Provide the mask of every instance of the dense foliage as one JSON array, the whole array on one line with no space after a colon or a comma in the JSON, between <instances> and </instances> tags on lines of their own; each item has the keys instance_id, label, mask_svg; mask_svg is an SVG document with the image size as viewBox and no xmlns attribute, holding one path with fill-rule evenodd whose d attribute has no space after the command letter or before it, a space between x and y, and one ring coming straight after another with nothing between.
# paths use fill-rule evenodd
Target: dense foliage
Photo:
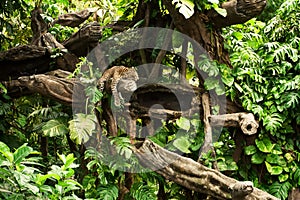
<instances>
[{"instance_id":1,"label":"dense foliage","mask_svg":"<svg viewBox=\"0 0 300 200\"><path fill-rule=\"evenodd\" d=\"M286 199L288 195L288 191L293 187L299 187L300 181L299 171L300 161L299 125L300 123L299 111L300 101L300 66L299 55L300 45L299 24L300 16L298 12L300 5L298 0L290 0L284 2L276 12L276 15L266 23L253 19L242 25L236 25L225 30L225 35L228 47L231 53L231 60L234 67L231 75L227 75L226 79L234 78L234 82L229 82L227 90L227 94L234 100L239 95L240 102L246 110L255 114L261 122L262 127L254 145L245 147L244 152L251 160L251 166L246 164L241 163L239 173L244 179L251 180L261 187L269 190L269 192L282 199Z\"/></svg>"},{"instance_id":2,"label":"dense foliage","mask_svg":"<svg viewBox=\"0 0 300 200\"><path fill-rule=\"evenodd\" d=\"M282 199L286 199L291 188L300 186L300 143L299 139L300 113L300 54L299 15L300 4L299 0L287 0L277 10L278 2L268 5L276 11L275 15L265 14L270 20L261 21L253 19L244 24L234 25L223 30L233 69L215 62L210 63L211 68L205 70L213 77L221 71L225 89L212 78L205 82L206 89L214 89L218 95L224 93L233 100L239 101L246 111L253 112L261 123L258 137L253 145L248 146L244 145L243 158L237 164L231 156L236 146L230 129L223 130L219 140L214 145L215 155L205 154L200 161L211 168L215 162L219 170L241 180L251 180L259 187ZM95 133L88 131L96 128L96 120L93 114L94 107L87 107L84 114L80 113L73 117L71 109L39 95L35 95L12 99L4 94L0 102L0 199L66 199L117 199L125 182L126 173L119 170L125 164L107 160L107 156L92 147L83 152L84 146L80 144ZM203 123L195 115L195 119L180 118L172 123L164 124L150 139L170 150L178 151L196 160L204 137ZM30 11L36 6L32 1L26 0L2 1L0 5L0 50L5 50L9 48L30 42ZM97 3L88 1L44 0L42 5L45 12L43 17L49 24L59 15L70 11L97 5L102 18L101 26L120 19L132 19L137 1L102 1ZM183 199L186 195L186 189L164 179L152 171L151 173L134 174L135 183L126 194L125 199L155 199L163 186L166 199ZM214 9L222 15L227 15L219 6L220 1L175 1L187 19L192 15L195 6L200 10ZM137 160L132 155L129 139L120 131L120 136L111 140L119 156L130 160L125 167L138 166ZM58 41L64 41L77 29L56 25L50 28L50 33L54 35ZM91 84L85 92L93 95L91 101L96 102L104 96ZM167 55L164 64L172 67L180 64L176 56ZM88 83L95 72L90 71L80 76ZM188 77L191 81L195 75L194 68L188 65ZM108 28L104 32L108 37L112 34ZM75 122L80 124L80 130L74 127ZM85 63L85 57L78 67Z\"/></svg>"}]
</instances>

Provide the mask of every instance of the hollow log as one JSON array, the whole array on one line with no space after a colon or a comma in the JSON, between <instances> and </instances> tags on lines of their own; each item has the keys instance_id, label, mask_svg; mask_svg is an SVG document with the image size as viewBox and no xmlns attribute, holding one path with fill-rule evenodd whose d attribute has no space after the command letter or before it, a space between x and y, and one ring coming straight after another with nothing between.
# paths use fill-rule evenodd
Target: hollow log
<instances>
[{"instance_id":1,"label":"hollow log","mask_svg":"<svg viewBox=\"0 0 300 200\"><path fill-rule=\"evenodd\" d=\"M259 125L256 121L253 114L251 113L247 113L243 112L241 113L236 113L220 115L211 115L210 118L210 124L213 126L233 127L240 127L244 134L248 135L252 135L256 133L259 126Z\"/></svg>"}]
</instances>

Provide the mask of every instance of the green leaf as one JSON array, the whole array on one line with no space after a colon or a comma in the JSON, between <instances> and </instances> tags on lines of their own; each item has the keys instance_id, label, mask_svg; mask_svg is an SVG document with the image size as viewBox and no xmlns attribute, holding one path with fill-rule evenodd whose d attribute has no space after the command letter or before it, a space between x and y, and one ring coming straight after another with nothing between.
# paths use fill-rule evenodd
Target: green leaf
<instances>
[{"instance_id":1,"label":"green leaf","mask_svg":"<svg viewBox=\"0 0 300 200\"><path fill-rule=\"evenodd\" d=\"M242 40L244 36L241 32L233 32L232 35L233 36L238 40Z\"/></svg>"},{"instance_id":2,"label":"green leaf","mask_svg":"<svg viewBox=\"0 0 300 200\"><path fill-rule=\"evenodd\" d=\"M242 87L238 84L239 83L234 82L234 85L241 94L243 91Z\"/></svg>"},{"instance_id":3,"label":"green leaf","mask_svg":"<svg viewBox=\"0 0 300 200\"><path fill-rule=\"evenodd\" d=\"M10 152L10 148L4 143L0 141L0 153L9 152Z\"/></svg>"},{"instance_id":4,"label":"green leaf","mask_svg":"<svg viewBox=\"0 0 300 200\"><path fill-rule=\"evenodd\" d=\"M294 159L292 155L290 154L292 153L287 153L283 156L287 159L288 163L289 163L293 161Z\"/></svg>"},{"instance_id":5,"label":"green leaf","mask_svg":"<svg viewBox=\"0 0 300 200\"><path fill-rule=\"evenodd\" d=\"M219 80L217 78L211 77L209 77L205 79L205 84L204 82L205 87L207 90L211 90L215 88L219 85Z\"/></svg>"},{"instance_id":6,"label":"green leaf","mask_svg":"<svg viewBox=\"0 0 300 200\"><path fill-rule=\"evenodd\" d=\"M221 95L225 94L225 88L221 85L219 84L217 85L215 90L217 95Z\"/></svg>"},{"instance_id":7,"label":"green leaf","mask_svg":"<svg viewBox=\"0 0 300 200\"><path fill-rule=\"evenodd\" d=\"M78 114L76 114L73 120L69 121L70 137L76 144L81 144L82 142L84 143L88 141L93 132L96 128L96 119L94 115L87 115L80 113Z\"/></svg>"},{"instance_id":8,"label":"green leaf","mask_svg":"<svg viewBox=\"0 0 300 200\"><path fill-rule=\"evenodd\" d=\"M32 184L28 183L27 183L25 184L24 185L25 189L26 188L34 194L36 195L39 191L39 188L36 186Z\"/></svg>"},{"instance_id":9,"label":"green leaf","mask_svg":"<svg viewBox=\"0 0 300 200\"><path fill-rule=\"evenodd\" d=\"M179 13L183 14L186 19L190 18L194 13L194 6L195 6L193 2L194 1L188 0L173 0L172 3L172 4L176 4L176 8L179 8Z\"/></svg>"},{"instance_id":10,"label":"green leaf","mask_svg":"<svg viewBox=\"0 0 300 200\"><path fill-rule=\"evenodd\" d=\"M176 125L177 123L178 127L184 130L189 131L190 129L190 123L189 119L182 117L180 117L180 118L176 120Z\"/></svg>"},{"instance_id":11,"label":"green leaf","mask_svg":"<svg viewBox=\"0 0 300 200\"><path fill-rule=\"evenodd\" d=\"M263 162L265 159L266 155L260 152L256 152L258 153L253 154L251 158L251 162L254 164L259 164L263 163Z\"/></svg>"},{"instance_id":12,"label":"green leaf","mask_svg":"<svg viewBox=\"0 0 300 200\"><path fill-rule=\"evenodd\" d=\"M50 173L45 175L37 174L36 181L36 183L39 185L44 185L45 181L49 178L53 178L57 180L61 180L59 179L61 178L58 174Z\"/></svg>"},{"instance_id":13,"label":"green leaf","mask_svg":"<svg viewBox=\"0 0 300 200\"><path fill-rule=\"evenodd\" d=\"M230 87L232 86L234 82L234 78L231 76L225 76L221 78L223 79L222 80L224 84Z\"/></svg>"},{"instance_id":14,"label":"green leaf","mask_svg":"<svg viewBox=\"0 0 300 200\"><path fill-rule=\"evenodd\" d=\"M99 187L101 188L97 189L99 191L98 194L100 198L98 199L109 200L116 200L118 196L118 187L115 185L110 184L110 185Z\"/></svg>"},{"instance_id":15,"label":"green leaf","mask_svg":"<svg viewBox=\"0 0 300 200\"><path fill-rule=\"evenodd\" d=\"M265 160L265 164L268 171L271 175L278 175L282 173L283 172L283 168L279 166L273 166L267 162Z\"/></svg>"},{"instance_id":16,"label":"green leaf","mask_svg":"<svg viewBox=\"0 0 300 200\"><path fill-rule=\"evenodd\" d=\"M255 146L253 145L252 145L245 147L245 149L244 150L246 155L252 155L257 152L257 150Z\"/></svg>"},{"instance_id":17,"label":"green leaf","mask_svg":"<svg viewBox=\"0 0 300 200\"><path fill-rule=\"evenodd\" d=\"M181 151L185 153L191 153L189 149L189 147L191 144L188 139L187 137L179 137L181 138L176 138L173 143L174 146Z\"/></svg>"},{"instance_id":18,"label":"green leaf","mask_svg":"<svg viewBox=\"0 0 300 200\"><path fill-rule=\"evenodd\" d=\"M33 150L32 148L27 146L27 143L24 144L17 149L13 154L14 158L14 163L16 164L20 164L20 162L22 162Z\"/></svg>"},{"instance_id":19,"label":"green leaf","mask_svg":"<svg viewBox=\"0 0 300 200\"><path fill-rule=\"evenodd\" d=\"M271 153L275 145L274 143L273 145L269 138L263 138L262 140L256 139L255 142L258 148L261 152L267 153Z\"/></svg>"},{"instance_id":20,"label":"green leaf","mask_svg":"<svg viewBox=\"0 0 300 200\"><path fill-rule=\"evenodd\" d=\"M225 161L221 160L222 161L218 161L217 164L219 170L222 171L226 171L227 169L227 163L226 165Z\"/></svg>"},{"instance_id":21,"label":"green leaf","mask_svg":"<svg viewBox=\"0 0 300 200\"><path fill-rule=\"evenodd\" d=\"M42 127L43 133L45 136L52 137L58 136L65 135L69 132L68 129L64 123L59 120L55 119L51 119L53 120L50 120Z\"/></svg>"},{"instance_id":22,"label":"green leaf","mask_svg":"<svg viewBox=\"0 0 300 200\"><path fill-rule=\"evenodd\" d=\"M281 149L280 145L276 144L275 145L272 151L272 154L278 154L279 155L283 153Z\"/></svg>"},{"instance_id":23,"label":"green leaf","mask_svg":"<svg viewBox=\"0 0 300 200\"><path fill-rule=\"evenodd\" d=\"M222 16L225 17L227 16L227 12L226 9L225 9L218 7L213 7L216 12Z\"/></svg>"},{"instance_id":24,"label":"green leaf","mask_svg":"<svg viewBox=\"0 0 300 200\"><path fill-rule=\"evenodd\" d=\"M287 174L280 174L278 177L279 181L281 182L285 182L287 179L288 181L289 175Z\"/></svg>"},{"instance_id":25,"label":"green leaf","mask_svg":"<svg viewBox=\"0 0 300 200\"><path fill-rule=\"evenodd\" d=\"M288 197L289 192L292 187L291 183L287 181L282 183L277 182L273 183L270 187L270 193L274 195L274 196L279 198L280 199L287 199Z\"/></svg>"},{"instance_id":26,"label":"green leaf","mask_svg":"<svg viewBox=\"0 0 300 200\"><path fill-rule=\"evenodd\" d=\"M78 166L78 165L73 162L76 160L76 159L73 154L68 154L65 160L64 166L66 169L69 168L74 168Z\"/></svg>"},{"instance_id":27,"label":"green leaf","mask_svg":"<svg viewBox=\"0 0 300 200\"><path fill-rule=\"evenodd\" d=\"M266 158L266 160L268 163L275 164L282 166L286 166L287 163L286 162L284 158L282 157L284 156L280 156L276 154L268 154Z\"/></svg>"},{"instance_id":28,"label":"green leaf","mask_svg":"<svg viewBox=\"0 0 300 200\"><path fill-rule=\"evenodd\" d=\"M6 157L7 160L11 163L13 163L14 157L12 153L10 152L10 148L4 143L0 141L0 153L5 157Z\"/></svg>"}]
</instances>

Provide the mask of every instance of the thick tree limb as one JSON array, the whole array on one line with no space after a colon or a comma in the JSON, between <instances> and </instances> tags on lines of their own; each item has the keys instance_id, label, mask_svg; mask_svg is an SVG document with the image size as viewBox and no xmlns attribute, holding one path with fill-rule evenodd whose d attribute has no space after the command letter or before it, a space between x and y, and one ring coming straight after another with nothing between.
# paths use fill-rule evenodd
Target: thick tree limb
<instances>
[{"instance_id":1,"label":"thick tree limb","mask_svg":"<svg viewBox=\"0 0 300 200\"><path fill-rule=\"evenodd\" d=\"M239 182L232 178L228 177L217 171L206 167L196 162L189 158L183 157L175 153L165 150L149 140L146 139L140 146L134 149L135 154L138 158L141 164L146 167L155 171L165 177L165 178L175 182L191 190L207 194L213 196L214 198L223 200L229 199L258 200L278 200L277 198L263 191L253 187L251 183L247 182Z\"/></svg>"},{"instance_id":2,"label":"thick tree limb","mask_svg":"<svg viewBox=\"0 0 300 200\"><path fill-rule=\"evenodd\" d=\"M58 68L71 71L75 70L75 66L79 61L79 59L73 54L68 52L64 46L58 42L57 42L55 38L52 34L46 32L48 27L47 25L41 16L42 12L41 8L36 7L32 12L31 21L31 25L33 33L33 39L31 43L33 45L39 46L46 47L49 53L51 54L55 54L59 53L63 55L59 56L55 56L56 58L56 63L58 66Z\"/></svg>"},{"instance_id":3,"label":"thick tree limb","mask_svg":"<svg viewBox=\"0 0 300 200\"><path fill-rule=\"evenodd\" d=\"M265 0L230 0L232 1L224 2L221 7L225 9L227 12L227 16L223 17L213 10L210 11L208 15L210 19L213 23L216 28L220 28L228 26L235 24L241 24L258 15L261 13L266 5L267 1Z\"/></svg>"},{"instance_id":4,"label":"thick tree limb","mask_svg":"<svg viewBox=\"0 0 300 200\"><path fill-rule=\"evenodd\" d=\"M62 15L59 16L58 19L54 20L52 24L52 25L59 24L63 26L76 27L78 26L90 17L93 13L97 11L97 8L90 8L78 12L70 13Z\"/></svg>"},{"instance_id":5,"label":"thick tree limb","mask_svg":"<svg viewBox=\"0 0 300 200\"><path fill-rule=\"evenodd\" d=\"M27 45L23 46L19 46L0 53L0 65L1 71L0 76L0 80L4 81L5 80L15 79L20 76L29 75L36 73L43 73L48 71L50 67L50 61L51 63L50 55L45 47L40 47L32 45Z\"/></svg>"},{"instance_id":6,"label":"thick tree limb","mask_svg":"<svg viewBox=\"0 0 300 200\"><path fill-rule=\"evenodd\" d=\"M76 99L85 99L84 95L76 97L73 96L73 89L75 84L78 88L81 84L77 84L74 79L67 79L66 77L62 78L61 77L66 75L66 72L57 71L51 73L47 75L43 74L28 76L23 76L18 78L18 80L4 82L4 84L9 90L13 87L23 87L34 93L39 93L44 96L52 98L56 100L65 104L70 105L77 102L73 102L73 98Z\"/></svg>"},{"instance_id":7,"label":"thick tree limb","mask_svg":"<svg viewBox=\"0 0 300 200\"><path fill-rule=\"evenodd\" d=\"M253 114L251 113L232 113L234 114L215 115L211 115L210 118L210 122L212 126L216 126L233 127L240 127L244 134L248 135L252 135L256 133L259 126L259 125L256 121Z\"/></svg>"},{"instance_id":8,"label":"thick tree limb","mask_svg":"<svg viewBox=\"0 0 300 200\"><path fill-rule=\"evenodd\" d=\"M86 56L88 52L92 50L98 43L102 35L101 33L102 31L102 27L100 27L99 23L95 22L92 22L82 27L79 31L74 34L67 40L63 42L63 45L71 52L78 56Z\"/></svg>"}]
</instances>

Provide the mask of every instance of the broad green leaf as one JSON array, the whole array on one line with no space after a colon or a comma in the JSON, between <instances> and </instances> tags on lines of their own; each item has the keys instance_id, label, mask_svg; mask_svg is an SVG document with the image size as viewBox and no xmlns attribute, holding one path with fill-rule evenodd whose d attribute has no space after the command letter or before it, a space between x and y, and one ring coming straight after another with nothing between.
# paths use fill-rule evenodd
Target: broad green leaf
<instances>
[{"instance_id":1,"label":"broad green leaf","mask_svg":"<svg viewBox=\"0 0 300 200\"><path fill-rule=\"evenodd\" d=\"M293 161L294 159L292 155L290 154L292 153L287 153L283 156L287 159L288 163L289 163Z\"/></svg>"},{"instance_id":2,"label":"broad green leaf","mask_svg":"<svg viewBox=\"0 0 300 200\"><path fill-rule=\"evenodd\" d=\"M193 119L190 121L195 130L198 130L199 129L201 125L201 121L198 119Z\"/></svg>"},{"instance_id":3,"label":"broad green leaf","mask_svg":"<svg viewBox=\"0 0 300 200\"><path fill-rule=\"evenodd\" d=\"M117 186L110 184L110 185L103 187L102 187L98 189L99 191L98 193L100 197L100 199L107 200L116 200L118 196L118 190Z\"/></svg>"},{"instance_id":4,"label":"broad green leaf","mask_svg":"<svg viewBox=\"0 0 300 200\"><path fill-rule=\"evenodd\" d=\"M232 86L234 82L234 78L231 76L225 76L221 78L223 79L222 80L224 84L230 87Z\"/></svg>"},{"instance_id":5,"label":"broad green leaf","mask_svg":"<svg viewBox=\"0 0 300 200\"><path fill-rule=\"evenodd\" d=\"M287 164L284 158L282 157L284 156L280 156L276 154L268 154L266 158L266 160L268 163L275 164L279 165L284 167Z\"/></svg>"},{"instance_id":6,"label":"broad green leaf","mask_svg":"<svg viewBox=\"0 0 300 200\"><path fill-rule=\"evenodd\" d=\"M189 131L190 129L190 123L189 119L182 117L180 117L180 118L176 120L176 125L177 123L178 127L184 130Z\"/></svg>"},{"instance_id":7,"label":"broad green leaf","mask_svg":"<svg viewBox=\"0 0 300 200\"><path fill-rule=\"evenodd\" d=\"M233 32L232 35L238 40L242 40L244 36L241 32Z\"/></svg>"},{"instance_id":8,"label":"broad green leaf","mask_svg":"<svg viewBox=\"0 0 300 200\"><path fill-rule=\"evenodd\" d=\"M23 186L26 188L34 194L36 195L39 191L39 188L35 185L28 183L27 183Z\"/></svg>"},{"instance_id":9,"label":"broad green leaf","mask_svg":"<svg viewBox=\"0 0 300 200\"><path fill-rule=\"evenodd\" d=\"M262 140L256 139L255 142L258 148L261 152L267 153L271 153L275 145L274 143L273 145L269 138L263 138Z\"/></svg>"},{"instance_id":10,"label":"broad green leaf","mask_svg":"<svg viewBox=\"0 0 300 200\"><path fill-rule=\"evenodd\" d=\"M76 160L76 159L73 154L68 154L65 161L64 166L66 168L75 168L79 166L73 162Z\"/></svg>"},{"instance_id":11,"label":"broad green leaf","mask_svg":"<svg viewBox=\"0 0 300 200\"><path fill-rule=\"evenodd\" d=\"M7 94L7 88L6 90L5 86L2 86L4 85L0 83L0 88L3 94Z\"/></svg>"},{"instance_id":12,"label":"broad green leaf","mask_svg":"<svg viewBox=\"0 0 300 200\"><path fill-rule=\"evenodd\" d=\"M9 152L10 152L10 148L4 143L0 141L0 153Z\"/></svg>"},{"instance_id":13,"label":"broad green leaf","mask_svg":"<svg viewBox=\"0 0 300 200\"><path fill-rule=\"evenodd\" d=\"M255 146L253 145L252 145L245 147L245 149L244 150L246 155L252 155L257 152L257 150Z\"/></svg>"},{"instance_id":14,"label":"broad green leaf","mask_svg":"<svg viewBox=\"0 0 300 200\"><path fill-rule=\"evenodd\" d=\"M13 154L14 158L14 163L16 164L20 164L20 162L22 162L33 150L32 148L27 146L27 143L24 144L17 149Z\"/></svg>"},{"instance_id":15,"label":"broad green leaf","mask_svg":"<svg viewBox=\"0 0 300 200\"><path fill-rule=\"evenodd\" d=\"M265 159L266 155L260 152L256 152L258 153L253 154L251 158L251 162L254 164L259 164L263 163L263 162Z\"/></svg>"},{"instance_id":16,"label":"broad green leaf","mask_svg":"<svg viewBox=\"0 0 300 200\"><path fill-rule=\"evenodd\" d=\"M289 175L287 174L280 174L278 177L279 181L281 182L285 182L287 179L288 181Z\"/></svg>"},{"instance_id":17,"label":"broad green leaf","mask_svg":"<svg viewBox=\"0 0 300 200\"><path fill-rule=\"evenodd\" d=\"M227 16L227 12L226 9L225 9L218 7L213 7L216 12L222 16L225 17Z\"/></svg>"},{"instance_id":18,"label":"broad green leaf","mask_svg":"<svg viewBox=\"0 0 300 200\"><path fill-rule=\"evenodd\" d=\"M87 115L80 113L76 115L75 115L74 119L70 121L69 120L70 138L77 144L81 144L82 142L84 143L88 141L93 132L96 128L96 119L94 115Z\"/></svg>"},{"instance_id":19,"label":"broad green leaf","mask_svg":"<svg viewBox=\"0 0 300 200\"><path fill-rule=\"evenodd\" d=\"M43 133L45 136L52 137L58 136L65 135L69 132L67 126L62 122L59 120L54 119L50 120L42 127Z\"/></svg>"},{"instance_id":20,"label":"broad green leaf","mask_svg":"<svg viewBox=\"0 0 300 200\"><path fill-rule=\"evenodd\" d=\"M194 1L188 0L173 0L172 3L176 5L176 8L179 8L179 13L183 14L186 19L190 18L194 13L194 6L195 6L193 2Z\"/></svg>"},{"instance_id":21,"label":"broad green leaf","mask_svg":"<svg viewBox=\"0 0 300 200\"><path fill-rule=\"evenodd\" d=\"M219 84L217 85L215 90L217 95L221 95L225 94L225 88L221 85Z\"/></svg>"},{"instance_id":22,"label":"broad green leaf","mask_svg":"<svg viewBox=\"0 0 300 200\"><path fill-rule=\"evenodd\" d=\"M218 161L217 164L219 170L222 171L226 171L227 169L227 164L223 161Z\"/></svg>"},{"instance_id":23,"label":"broad green leaf","mask_svg":"<svg viewBox=\"0 0 300 200\"><path fill-rule=\"evenodd\" d=\"M227 164L227 170L235 171L239 169L239 168L236 163L235 161L231 160L230 160L226 162Z\"/></svg>"},{"instance_id":24,"label":"broad green leaf","mask_svg":"<svg viewBox=\"0 0 300 200\"><path fill-rule=\"evenodd\" d=\"M45 175L37 174L36 181L36 183L39 185L44 185L45 181L49 178L53 178L57 180L60 180L60 176L58 174L50 173Z\"/></svg>"},{"instance_id":25,"label":"broad green leaf","mask_svg":"<svg viewBox=\"0 0 300 200\"><path fill-rule=\"evenodd\" d=\"M15 170L14 172L13 170L13 175L17 182L21 187L24 187L25 184L30 182L31 180L29 175L21 173L21 172Z\"/></svg>"},{"instance_id":26,"label":"broad green leaf","mask_svg":"<svg viewBox=\"0 0 300 200\"><path fill-rule=\"evenodd\" d=\"M218 79L217 78L209 77L205 79L205 84L204 82L205 87L207 90L211 90L215 88L220 84Z\"/></svg>"},{"instance_id":27,"label":"broad green leaf","mask_svg":"<svg viewBox=\"0 0 300 200\"><path fill-rule=\"evenodd\" d=\"M283 172L283 168L279 166L274 166L265 161L265 164L268 171L271 175L278 175L282 173Z\"/></svg>"},{"instance_id":28,"label":"broad green leaf","mask_svg":"<svg viewBox=\"0 0 300 200\"><path fill-rule=\"evenodd\" d=\"M13 153L10 152L10 148L4 143L0 141L0 153L11 163L13 163L14 158Z\"/></svg>"},{"instance_id":29,"label":"broad green leaf","mask_svg":"<svg viewBox=\"0 0 300 200\"><path fill-rule=\"evenodd\" d=\"M162 141L161 139L158 135L160 134L156 135L158 136L154 135L156 136L152 136L146 137L158 145L162 147L164 147L166 143L166 137L162 138L164 139Z\"/></svg>"},{"instance_id":30,"label":"broad green leaf","mask_svg":"<svg viewBox=\"0 0 300 200\"><path fill-rule=\"evenodd\" d=\"M191 153L189 149L189 147L191 144L187 138L188 137L182 137L175 139L173 143L174 146L181 151L185 153Z\"/></svg>"}]
</instances>

